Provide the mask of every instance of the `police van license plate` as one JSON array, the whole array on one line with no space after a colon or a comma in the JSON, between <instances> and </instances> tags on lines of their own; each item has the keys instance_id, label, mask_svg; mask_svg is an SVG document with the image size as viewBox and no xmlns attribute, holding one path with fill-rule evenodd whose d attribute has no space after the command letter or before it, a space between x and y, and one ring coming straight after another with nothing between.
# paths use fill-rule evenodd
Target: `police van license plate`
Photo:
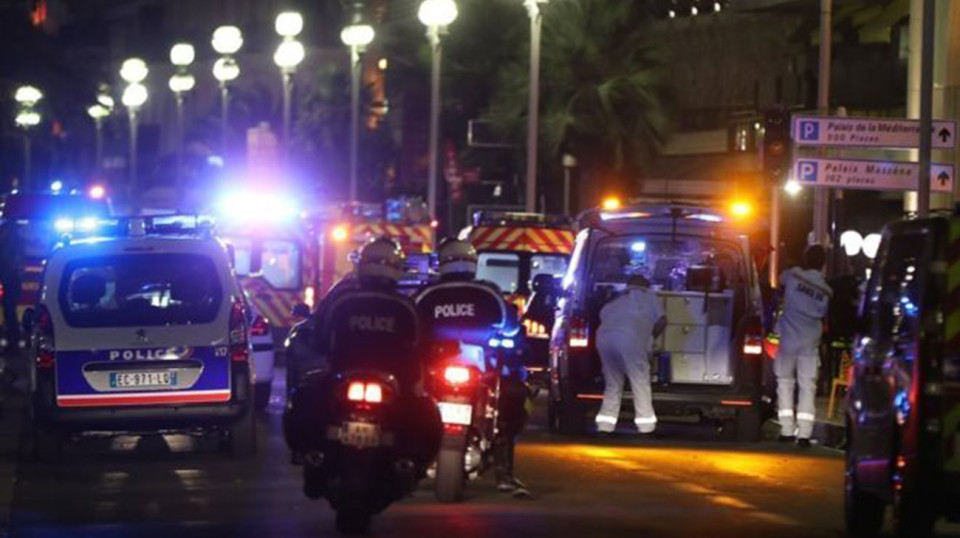
<instances>
[{"instance_id":1,"label":"police van license plate","mask_svg":"<svg viewBox=\"0 0 960 538\"><path fill-rule=\"evenodd\" d=\"M443 423L448 424L470 425L472 420L473 409L472 405L443 402L439 402L438 404Z\"/></svg>"},{"instance_id":2,"label":"police van license plate","mask_svg":"<svg viewBox=\"0 0 960 538\"><path fill-rule=\"evenodd\" d=\"M381 434L379 425L360 422L346 422L341 425L339 437L341 443L345 445L361 448L376 447L380 445L380 440Z\"/></svg>"},{"instance_id":3,"label":"police van license plate","mask_svg":"<svg viewBox=\"0 0 960 538\"><path fill-rule=\"evenodd\" d=\"M174 371L142 371L138 372L110 372L109 377L109 385L111 389L139 388L146 387L169 387L176 386L177 382L177 373Z\"/></svg>"}]
</instances>

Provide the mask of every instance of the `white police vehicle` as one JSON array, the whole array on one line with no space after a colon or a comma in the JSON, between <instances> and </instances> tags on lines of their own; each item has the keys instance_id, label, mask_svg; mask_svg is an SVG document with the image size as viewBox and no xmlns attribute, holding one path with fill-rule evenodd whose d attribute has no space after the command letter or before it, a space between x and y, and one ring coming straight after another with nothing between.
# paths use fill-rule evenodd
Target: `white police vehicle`
<instances>
[{"instance_id":1,"label":"white police vehicle","mask_svg":"<svg viewBox=\"0 0 960 538\"><path fill-rule=\"evenodd\" d=\"M252 355L245 302L230 265L229 254L199 217L168 216L107 220L102 225L114 228L113 235L66 242L53 251L45 266L40 298L31 316L34 322L30 348L33 433L36 455L42 460L59 460L64 442L84 432L134 433L199 432L221 435L226 449L239 458L255 452Z\"/></svg>"}]
</instances>

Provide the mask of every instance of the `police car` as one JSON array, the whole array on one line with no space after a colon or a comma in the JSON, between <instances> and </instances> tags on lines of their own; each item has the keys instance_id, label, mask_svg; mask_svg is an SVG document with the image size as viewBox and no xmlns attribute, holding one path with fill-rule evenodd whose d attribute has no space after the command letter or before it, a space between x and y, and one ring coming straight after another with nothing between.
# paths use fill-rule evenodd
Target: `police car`
<instances>
[{"instance_id":1,"label":"police car","mask_svg":"<svg viewBox=\"0 0 960 538\"><path fill-rule=\"evenodd\" d=\"M647 201L610 210L589 210L580 217L581 228L559 295L557 318L551 336L549 413L551 429L577 434L592 425L604 391L601 365L595 345L601 307L624 288L631 275L645 275L660 299L668 322L663 335L655 340L653 402L658 415L721 421L739 440L755 440L759 436L762 416L769 412L765 399L762 313L758 274L750 254L748 237L731 214L713 205Z\"/></svg>"},{"instance_id":2,"label":"police car","mask_svg":"<svg viewBox=\"0 0 960 538\"><path fill-rule=\"evenodd\" d=\"M67 241L51 253L44 271L40 299L34 312L30 354L33 365L31 376L33 430L36 454L42 460L59 460L64 443L72 437L89 431L141 433L200 430L222 436L226 448L237 457L249 456L255 449L252 356L245 302L231 268L227 250L195 216L117 219L104 224L115 229L113 236Z\"/></svg>"}]
</instances>

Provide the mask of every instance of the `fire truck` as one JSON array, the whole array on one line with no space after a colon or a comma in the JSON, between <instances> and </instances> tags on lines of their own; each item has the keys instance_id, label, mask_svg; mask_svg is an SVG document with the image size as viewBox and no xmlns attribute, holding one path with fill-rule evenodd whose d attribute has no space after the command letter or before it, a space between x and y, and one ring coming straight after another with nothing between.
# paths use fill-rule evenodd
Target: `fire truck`
<instances>
[{"instance_id":1,"label":"fire truck","mask_svg":"<svg viewBox=\"0 0 960 538\"><path fill-rule=\"evenodd\" d=\"M386 236L398 241L406 254L410 279L423 285L428 277L430 257L434 247L436 222L431 220L425 204L419 198L390 198L383 204L361 203L357 202L343 205L334 218L324 218L320 228L323 232L318 236L320 249L320 265L318 287L321 297L338 280L353 270L353 253L373 238Z\"/></svg>"},{"instance_id":2,"label":"fire truck","mask_svg":"<svg viewBox=\"0 0 960 538\"><path fill-rule=\"evenodd\" d=\"M527 308L537 306L538 293L534 290L536 284L550 285L565 273L574 242L573 224L569 218L532 213L493 211L479 211L474 214L473 225L460 231L459 238L470 242L478 251L478 265L477 278L495 283L501 290L507 300L517 306L526 330L528 344L525 363L531 373L543 372L548 362L548 343L553 321L551 308Z\"/></svg>"},{"instance_id":3,"label":"fire truck","mask_svg":"<svg viewBox=\"0 0 960 538\"><path fill-rule=\"evenodd\" d=\"M233 252L235 271L250 299L278 332L285 335L295 321L293 314L294 307L302 304L312 309L334 283L352 270L352 254L373 237L389 236L399 241L410 258L410 266L415 266L416 274L426 274L434 239L434 231L423 203L415 199L398 198L389 200L384 204L353 203L338 205L318 205L312 209L300 211L297 204L284 200L274 200L262 194L247 200L239 195L221 207L217 226L218 234ZM251 218L254 214L265 218Z\"/></svg>"}]
</instances>

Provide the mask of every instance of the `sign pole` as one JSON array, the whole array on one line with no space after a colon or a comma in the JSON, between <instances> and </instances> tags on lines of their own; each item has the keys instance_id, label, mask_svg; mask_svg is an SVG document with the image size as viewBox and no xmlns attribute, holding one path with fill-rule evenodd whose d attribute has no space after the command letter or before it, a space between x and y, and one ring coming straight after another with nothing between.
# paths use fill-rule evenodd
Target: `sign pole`
<instances>
[{"instance_id":1,"label":"sign pole","mask_svg":"<svg viewBox=\"0 0 960 538\"><path fill-rule=\"evenodd\" d=\"M832 31L832 12L833 4L832 0L820 0L820 38L818 86L818 105L819 113L824 115L829 114L831 65ZM828 201L832 195L827 189L816 189L814 193L813 233L815 243L825 244L827 240L828 226Z\"/></svg>"},{"instance_id":2,"label":"sign pole","mask_svg":"<svg viewBox=\"0 0 960 538\"><path fill-rule=\"evenodd\" d=\"M930 202L930 182L922 179L930 176L932 139L929 135L932 131L932 107L934 38L935 24L935 0L923 0L923 7L921 65L920 108L920 126L919 155L920 179L918 189L918 201L917 208L919 217L923 218L929 216Z\"/></svg>"}]
</instances>

